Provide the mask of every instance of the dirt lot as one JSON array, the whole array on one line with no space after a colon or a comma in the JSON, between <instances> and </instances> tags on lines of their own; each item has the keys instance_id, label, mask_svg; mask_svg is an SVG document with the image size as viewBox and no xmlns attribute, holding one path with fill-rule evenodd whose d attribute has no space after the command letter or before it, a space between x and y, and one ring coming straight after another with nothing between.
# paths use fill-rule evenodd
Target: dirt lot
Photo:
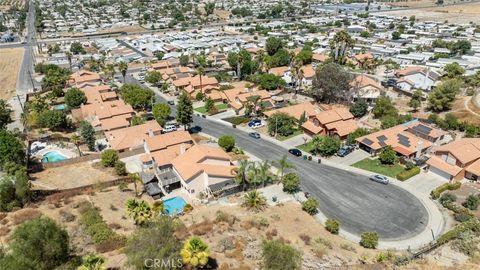
<instances>
[{"instance_id":1,"label":"dirt lot","mask_svg":"<svg viewBox=\"0 0 480 270\"><path fill-rule=\"evenodd\" d=\"M24 49L22 48L7 48L5 49L0 49L0 99L8 99L15 95L16 91L16 85L19 71L23 57Z\"/></svg>"},{"instance_id":2,"label":"dirt lot","mask_svg":"<svg viewBox=\"0 0 480 270\"><path fill-rule=\"evenodd\" d=\"M88 185L100 183L118 178L119 177L114 175L113 168L103 168L100 163L84 162L70 165L47 169L31 175L35 180L33 183L34 188L41 189L47 189L52 188L65 189Z\"/></svg>"},{"instance_id":3,"label":"dirt lot","mask_svg":"<svg viewBox=\"0 0 480 270\"><path fill-rule=\"evenodd\" d=\"M452 112L461 122L464 121L471 123L471 124L480 125L480 109L475 106L471 100L471 97L461 97L463 98L458 98L453 104L452 108Z\"/></svg>"}]
</instances>

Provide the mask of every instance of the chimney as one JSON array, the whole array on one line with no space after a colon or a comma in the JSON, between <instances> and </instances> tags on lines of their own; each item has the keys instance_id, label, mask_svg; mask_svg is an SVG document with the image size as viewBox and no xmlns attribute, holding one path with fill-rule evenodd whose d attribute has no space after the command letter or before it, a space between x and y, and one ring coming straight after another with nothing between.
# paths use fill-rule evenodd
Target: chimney
<instances>
[{"instance_id":1,"label":"chimney","mask_svg":"<svg viewBox=\"0 0 480 270\"><path fill-rule=\"evenodd\" d=\"M154 137L154 134L152 129L149 129L148 132L149 137Z\"/></svg>"},{"instance_id":2,"label":"chimney","mask_svg":"<svg viewBox=\"0 0 480 270\"><path fill-rule=\"evenodd\" d=\"M185 144L181 144L180 147L180 154L184 154L186 150L185 149Z\"/></svg>"},{"instance_id":3,"label":"chimney","mask_svg":"<svg viewBox=\"0 0 480 270\"><path fill-rule=\"evenodd\" d=\"M416 149L416 156L417 158L421 156L423 147L423 142L424 141L420 140L417 142Z\"/></svg>"}]
</instances>

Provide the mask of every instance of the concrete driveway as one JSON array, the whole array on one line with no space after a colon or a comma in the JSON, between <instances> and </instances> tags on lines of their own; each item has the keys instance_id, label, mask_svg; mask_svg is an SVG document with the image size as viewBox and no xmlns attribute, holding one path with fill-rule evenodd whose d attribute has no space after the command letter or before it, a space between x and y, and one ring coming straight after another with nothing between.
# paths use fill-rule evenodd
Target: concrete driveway
<instances>
[{"instance_id":1,"label":"concrete driveway","mask_svg":"<svg viewBox=\"0 0 480 270\"><path fill-rule=\"evenodd\" d=\"M357 162L366 158L370 157L370 154L360 149L357 149L348 155L344 157L340 157L336 156L331 159L331 161L337 163L345 165L351 165Z\"/></svg>"},{"instance_id":2,"label":"concrete driveway","mask_svg":"<svg viewBox=\"0 0 480 270\"><path fill-rule=\"evenodd\" d=\"M415 190L420 193L428 195L432 190L441 185L445 183L447 183L447 181L439 177L434 174L429 172L424 172L422 169L421 173L405 181L404 183L414 190Z\"/></svg>"}]
</instances>

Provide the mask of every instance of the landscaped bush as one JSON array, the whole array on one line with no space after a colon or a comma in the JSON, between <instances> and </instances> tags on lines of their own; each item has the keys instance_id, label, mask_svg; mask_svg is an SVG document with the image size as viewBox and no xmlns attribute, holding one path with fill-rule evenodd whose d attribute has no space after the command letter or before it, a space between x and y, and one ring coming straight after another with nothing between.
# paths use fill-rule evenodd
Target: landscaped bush
<instances>
[{"instance_id":1,"label":"landscaped bush","mask_svg":"<svg viewBox=\"0 0 480 270\"><path fill-rule=\"evenodd\" d=\"M476 210L478 207L480 203L480 196L478 195L474 195L472 194L467 197L467 199L461 204L465 207L471 210Z\"/></svg>"},{"instance_id":2,"label":"landscaped bush","mask_svg":"<svg viewBox=\"0 0 480 270\"><path fill-rule=\"evenodd\" d=\"M474 218L469 220L454 227L454 228L447 232L437 239L437 243L442 244L444 244L456 238L462 233L468 231L473 231L477 237L480 233L480 222L478 219Z\"/></svg>"},{"instance_id":3,"label":"landscaped bush","mask_svg":"<svg viewBox=\"0 0 480 270\"><path fill-rule=\"evenodd\" d=\"M442 206L446 207L447 204L455 202L457 198L454 194L448 193L446 193L440 196L439 202L443 205Z\"/></svg>"},{"instance_id":4,"label":"landscaped bush","mask_svg":"<svg viewBox=\"0 0 480 270\"><path fill-rule=\"evenodd\" d=\"M119 160L118 159L115 163L115 173L119 176L125 176L127 173L126 166L124 162Z\"/></svg>"},{"instance_id":5,"label":"landscaped bush","mask_svg":"<svg viewBox=\"0 0 480 270\"><path fill-rule=\"evenodd\" d=\"M413 167L412 169L408 170L405 171L398 174L397 174L396 178L401 181L404 181L420 173L421 169L418 167Z\"/></svg>"},{"instance_id":6,"label":"landscaped bush","mask_svg":"<svg viewBox=\"0 0 480 270\"><path fill-rule=\"evenodd\" d=\"M314 215L318 213L318 210L319 204L317 200L313 198L310 198L308 199L302 203L302 208L303 210L311 215Z\"/></svg>"},{"instance_id":7,"label":"landscaped bush","mask_svg":"<svg viewBox=\"0 0 480 270\"><path fill-rule=\"evenodd\" d=\"M297 191L298 191L300 184L300 178L298 174L292 172L285 175L282 181L283 188L283 192L284 191L288 193L294 193Z\"/></svg>"},{"instance_id":8,"label":"landscaped bush","mask_svg":"<svg viewBox=\"0 0 480 270\"><path fill-rule=\"evenodd\" d=\"M118 155L116 151L112 149L108 149L108 150L103 151L101 155L101 162L104 167L114 167L116 162L120 159L119 158Z\"/></svg>"},{"instance_id":9,"label":"landscaped bush","mask_svg":"<svg viewBox=\"0 0 480 270\"><path fill-rule=\"evenodd\" d=\"M454 215L454 219L457 221L461 222L465 222L473 218L474 218L474 214L469 210L466 208L460 208Z\"/></svg>"},{"instance_id":10,"label":"landscaped bush","mask_svg":"<svg viewBox=\"0 0 480 270\"><path fill-rule=\"evenodd\" d=\"M338 221L334 219L327 219L326 223L325 224L325 229L328 231L333 234L337 234L339 233L339 229L340 225Z\"/></svg>"},{"instance_id":11,"label":"landscaped bush","mask_svg":"<svg viewBox=\"0 0 480 270\"><path fill-rule=\"evenodd\" d=\"M123 236L119 235L112 230L103 219L98 209L91 204L85 201L80 207L79 211L81 215L80 219L80 223L84 228L86 233L91 237L95 244L100 245L109 242L115 242L117 246L123 246L125 243L125 239ZM112 246L112 243L108 244Z\"/></svg>"},{"instance_id":12,"label":"landscaped bush","mask_svg":"<svg viewBox=\"0 0 480 270\"><path fill-rule=\"evenodd\" d=\"M235 144L235 139L233 136L229 135L225 135L221 137L220 137L218 141L218 145L224 149L225 151L230 152L234 148Z\"/></svg>"},{"instance_id":13,"label":"landscaped bush","mask_svg":"<svg viewBox=\"0 0 480 270\"><path fill-rule=\"evenodd\" d=\"M368 248L375 249L378 244L378 234L375 232L365 232L361 234L361 239L359 243L362 246L366 248Z\"/></svg>"},{"instance_id":14,"label":"landscaped bush","mask_svg":"<svg viewBox=\"0 0 480 270\"><path fill-rule=\"evenodd\" d=\"M461 183L459 182L456 182L452 183L446 183L440 186L433 190L432 191L430 195L431 195L432 199L438 199L443 192L447 190L455 190L460 188L461 187Z\"/></svg>"}]
</instances>

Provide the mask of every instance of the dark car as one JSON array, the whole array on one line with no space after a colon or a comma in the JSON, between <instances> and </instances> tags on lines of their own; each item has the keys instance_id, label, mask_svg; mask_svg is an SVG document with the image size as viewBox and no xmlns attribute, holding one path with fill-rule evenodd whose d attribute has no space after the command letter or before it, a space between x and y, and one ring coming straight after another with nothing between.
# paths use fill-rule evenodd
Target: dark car
<instances>
[{"instance_id":1,"label":"dark car","mask_svg":"<svg viewBox=\"0 0 480 270\"><path fill-rule=\"evenodd\" d=\"M382 81L381 85L382 84L385 87L396 87L397 85L397 81L394 79L389 79L386 81Z\"/></svg>"},{"instance_id":2,"label":"dark car","mask_svg":"<svg viewBox=\"0 0 480 270\"><path fill-rule=\"evenodd\" d=\"M249 132L249 136L256 139L260 139L260 134L257 132L251 132L250 134Z\"/></svg>"},{"instance_id":3,"label":"dark car","mask_svg":"<svg viewBox=\"0 0 480 270\"><path fill-rule=\"evenodd\" d=\"M168 104L174 106L172 105L176 105L175 104L174 100L171 100L167 101Z\"/></svg>"},{"instance_id":4,"label":"dark car","mask_svg":"<svg viewBox=\"0 0 480 270\"><path fill-rule=\"evenodd\" d=\"M289 148L288 152L295 156L299 157L302 156L302 152L298 149L294 148L290 149Z\"/></svg>"},{"instance_id":5,"label":"dark car","mask_svg":"<svg viewBox=\"0 0 480 270\"><path fill-rule=\"evenodd\" d=\"M202 131L202 128L199 126L194 126L189 129L189 133L193 134L198 133Z\"/></svg>"},{"instance_id":6,"label":"dark car","mask_svg":"<svg viewBox=\"0 0 480 270\"><path fill-rule=\"evenodd\" d=\"M337 155L337 156L341 157L345 157L346 156L352 152L354 151L354 147L350 145L347 145L342 147L338 150Z\"/></svg>"}]
</instances>

